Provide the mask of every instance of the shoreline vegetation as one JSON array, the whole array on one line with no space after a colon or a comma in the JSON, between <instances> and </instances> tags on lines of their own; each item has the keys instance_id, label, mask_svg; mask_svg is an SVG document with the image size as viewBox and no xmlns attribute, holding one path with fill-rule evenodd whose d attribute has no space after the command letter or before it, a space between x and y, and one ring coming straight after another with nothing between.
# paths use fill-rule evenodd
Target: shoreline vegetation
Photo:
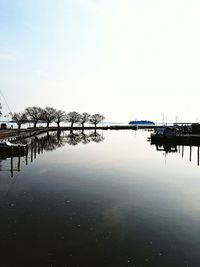
<instances>
[{"instance_id":1,"label":"shoreline vegetation","mask_svg":"<svg viewBox=\"0 0 200 267\"><path fill-rule=\"evenodd\" d=\"M50 124L55 123L56 123L59 129L62 122L69 123L71 128L73 128L74 124L79 124L83 129L86 123L88 123L93 124L96 129L97 124L98 124L104 120L106 118L101 114L97 113L92 115L86 112L80 113L74 111L67 113L65 111L56 109L52 107L48 107L44 108L34 106L32 107L27 107L24 111L16 113L12 113L10 114L12 118L11 122L16 124L18 125L18 129L20 130L22 125L28 123L33 123L33 127L36 128L38 123L43 122L41 123L46 123L46 127L49 128ZM1 112L0 110L0 114L1 116Z\"/></svg>"},{"instance_id":2,"label":"shoreline vegetation","mask_svg":"<svg viewBox=\"0 0 200 267\"><path fill-rule=\"evenodd\" d=\"M16 123L18 127L17 129L5 127L3 130L1 126L0 135L0 140L3 141L3 140L20 139L25 138L45 132L52 131L69 131L71 132L79 130L83 132L86 130L94 130L95 132L98 130L135 130L139 128L155 128L150 125L146 126L142 125L139 126L135 125L127 125L123 126L121 125L103 126L103 121L104 121L105 117L101 114L96 113L92 115L86 112L80 113L74 111L67 113L65 111L56 109L52 107L41 108L41 107L34 106L32 107L27 107L24 111L10 114L12 118L11 123ZM22 130L21 126L27 123L32 123L34 127L23 128ZM61 126L62 121L64 123L69 123L69 126ZM46 123L46 126L42 127L37 125L41 123ZM56 123L57 127L50 126L52 123ZM0 116L1 114L1 106L0 108ZM102 125L99 126L100 122Z\"/></svg>"},{"instance_id":3,"label":"shoreline vegetation","mask_svg":"<svg viewBox=\"0 0 200 267\"><path fill-rule=\"evenodd\" d=\"M70 124L70 128L73 129L74 124L79 124L83 129L86 123L88 123L93 124L95 128L96 128L98 124L102 122L105 118L102 114L98 114L98 113L92 115L86 112L80 113L74 111L67 113L65 111L56 109L52 107L41 108L41 107L34 106L32 107L27 107L24 111L16 113L17 112L8 114L13 118L8 122L15 123L16 123L18 127L18 130L20 130L22 125L28 123L33 123L33 128L36 128L38 123L46 123L46 128L49 128L50 124L55 123L56 123L58 128L60 128L60 124L63 122L68 123ZM1 108L2 110L1 102L0 104L0 116L2 115Z\"/></svg>"}]
</instances>

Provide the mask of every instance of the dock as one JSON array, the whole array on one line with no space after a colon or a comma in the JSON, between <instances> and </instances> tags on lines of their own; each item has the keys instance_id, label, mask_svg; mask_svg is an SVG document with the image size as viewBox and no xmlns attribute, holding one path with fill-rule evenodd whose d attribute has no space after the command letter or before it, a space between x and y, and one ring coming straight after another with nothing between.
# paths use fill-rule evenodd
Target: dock
<instances>
[{"instance_id":1,"label":"dock","mask_svg":"<svg viewBox=\"0 0 200 267\"><path fill-rule=\"evenodd\" d=\"M33 136L38 135L42 133L56 131L82 131L89 130L93 131L102 130L128 130L147 129L152 129L156 127L154 126L150 126L146 127L144 126L137 126L133 125L129 126L119 125L114 125L110 126L97 126L96 128L93 126L86 126L83 128L80 126L74 126L72 129L70 126L58 127L41 127L35 128L19 129L21 130L15 129L10 129L0 130L0 141L15 141Z\"/></svg>"},{"instance_id":2,"label":"dock","mask_svg":"<svg viewBox=\"0 0 200 267\"><path fill-rule=\"evenodd\" d=\"M166 144L176 145L193 146L200 146L200 134L181 134L183 135L169 136L155 136L157 135L151 136L151 144L159 145Z\"/></svg>"},{"instance_id":3,"label":"dock","mask_svg":"<svg viewBox=\"0 0 200 267\"><path fill-rule=\"evenodd\" d=\"M0 141L11 141L9 142L15 141L37 135L42 133L47 132L47 128L36 128L32 129L23 129L19 130L17 129L12 129L0 130Z\"/></svg>"}]
</instances>

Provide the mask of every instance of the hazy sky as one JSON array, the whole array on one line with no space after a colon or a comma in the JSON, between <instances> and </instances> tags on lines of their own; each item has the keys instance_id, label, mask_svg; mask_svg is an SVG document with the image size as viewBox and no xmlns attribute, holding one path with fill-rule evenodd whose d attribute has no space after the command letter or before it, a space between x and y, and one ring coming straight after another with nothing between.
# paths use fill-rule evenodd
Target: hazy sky
<instances>
[{"instance_id":1,"label":"hazy sky","mask_svg":"<svg viewBox=\"0 0 200 267\"><path fill-rule=\"evenodd\" d=\"M69 0L0 0L0 87L13 111L22 111L25 107L35 105L44 106L52 106L69 112L75 110L79 112L100 113L104 114L107 121L127 122L133 119L147 119L161 122L163 112L169 121L174 121L177 115L179 121L200 121L199 101L200 97L200 0L194 0Z\"/></svg>"}]
</instances>

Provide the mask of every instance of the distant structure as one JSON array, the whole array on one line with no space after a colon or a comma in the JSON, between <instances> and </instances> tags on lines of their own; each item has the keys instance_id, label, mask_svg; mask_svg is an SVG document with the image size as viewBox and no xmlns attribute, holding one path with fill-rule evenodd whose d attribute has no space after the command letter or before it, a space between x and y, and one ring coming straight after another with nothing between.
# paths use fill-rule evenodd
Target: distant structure
<instances>
[{"instance_id":1,"label":"distant structure","mask_svg":"<svg viewBox=\"0 0 200 267\"><path fill-rule=\"evenodd\" d=\"M130 120L129 125L154 125L156 124L152 121L142 120L138 120L140 121L134 120L136 121L131 121Z\"/></svg>"}]
</instances>

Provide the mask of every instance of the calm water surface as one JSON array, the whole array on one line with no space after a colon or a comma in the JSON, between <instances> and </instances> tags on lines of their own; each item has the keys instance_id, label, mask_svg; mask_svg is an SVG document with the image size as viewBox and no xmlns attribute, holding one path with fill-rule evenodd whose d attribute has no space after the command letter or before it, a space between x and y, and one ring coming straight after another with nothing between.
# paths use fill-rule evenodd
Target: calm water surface
<instances>
[{"instance_id":1,"label":"calm water surface","mask_svg":"<svg viewBox=\"0 0 200 267\"><path fill-rule=\"evenodd\" d=\"M2 153L0 165L0 232L1 266L73 266L130 266L141 267L145 266L158 267L200 267L200 169L197 157L197 148L193 147L191 156L189 147L179 148L175 152L167 153L147 142L147 138L151 133L140 131L104 131L97 134L90 133L70 135L66 132L59 135L55 133L26 140L29 148L28 155L11 158Z\"/></svg>"}]
</instances>

